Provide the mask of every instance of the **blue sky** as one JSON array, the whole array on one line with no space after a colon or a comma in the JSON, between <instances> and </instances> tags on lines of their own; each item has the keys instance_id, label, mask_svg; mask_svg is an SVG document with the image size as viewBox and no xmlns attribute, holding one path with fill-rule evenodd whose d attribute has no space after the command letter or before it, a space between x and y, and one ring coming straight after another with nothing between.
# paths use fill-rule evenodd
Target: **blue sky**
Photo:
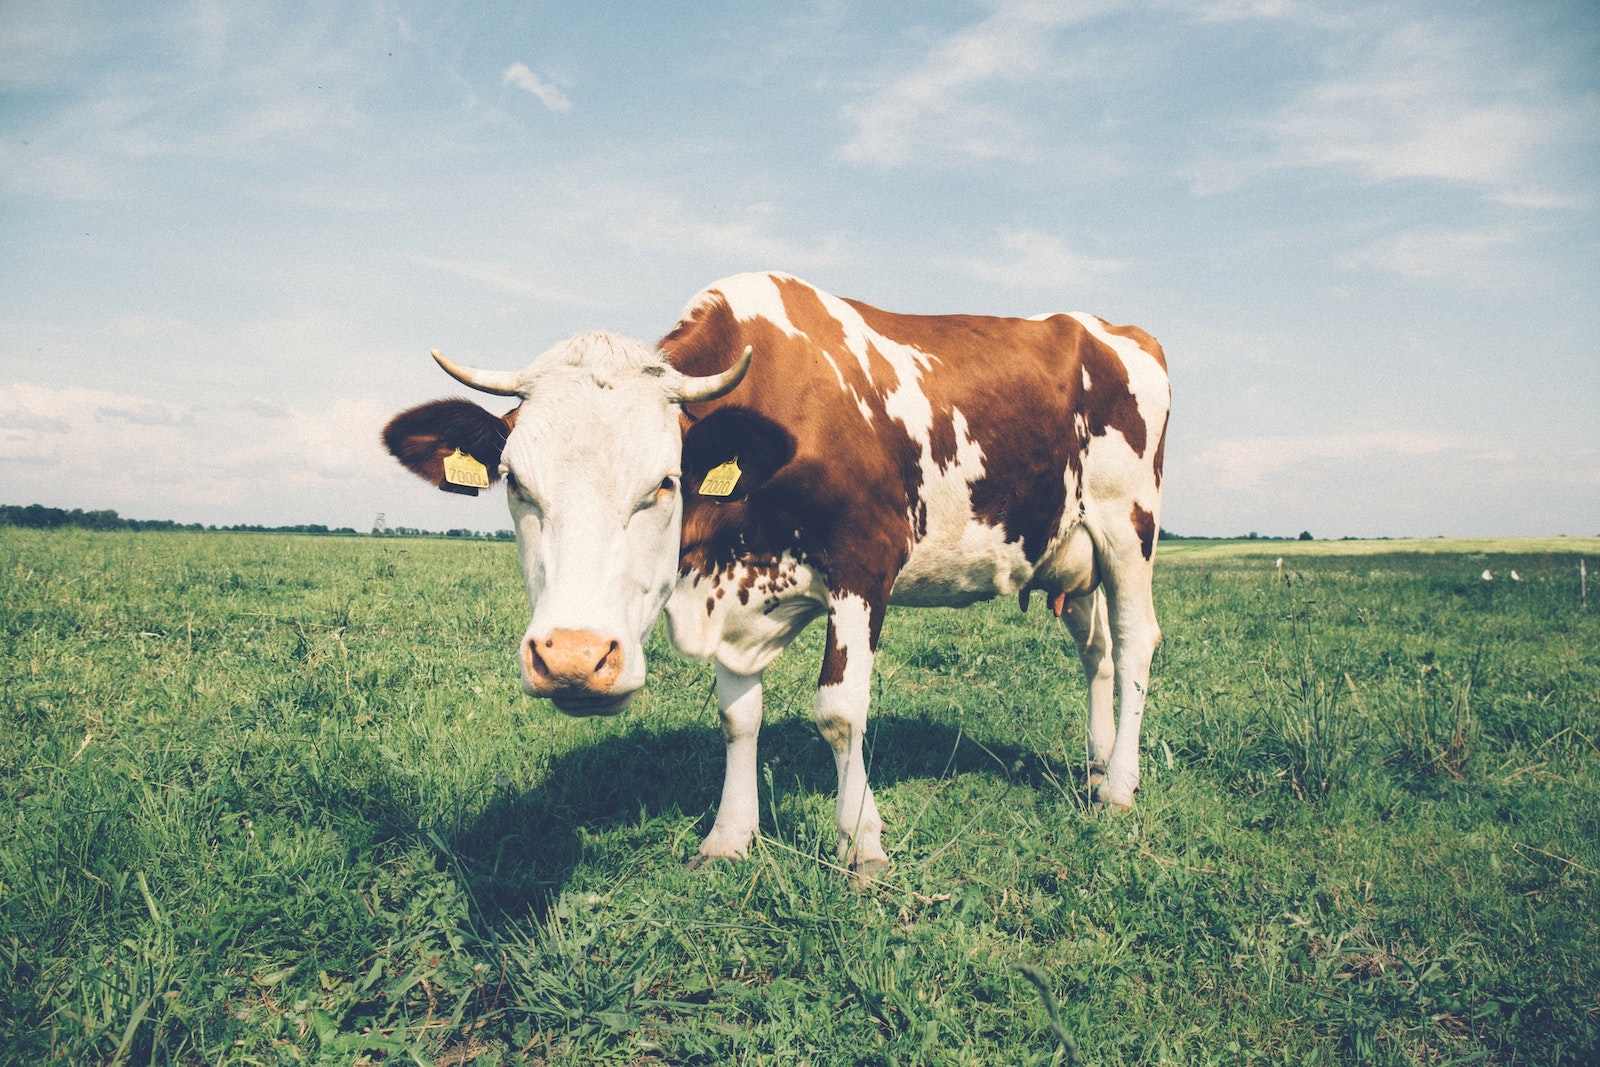
<instances>
[{"instance_id":1,"label":"blue sky","mask_svg":"<svg viewBox=\"0 0 1600 1067\"><path fill-rule=\"evenodd\" d=\"M654 340L702 285L737 271L777 268L894 311L1019 314L1081 309L1150 329L1166 346L1175 387L1163 526L1189 534L1514 535L1600 534L1600 7L1591 0L1336 2L1286 0L693 3L75 3L70 0L0 0L0 502L115 509L126 516L217 523L392 525L493 529L510 525L498 493L471 500L430 491L380 452L377 430L393 411L459 390L426 357L432 346L468 363L515 368L571 332L602 326Z\"/></svg>"}]
</instances>

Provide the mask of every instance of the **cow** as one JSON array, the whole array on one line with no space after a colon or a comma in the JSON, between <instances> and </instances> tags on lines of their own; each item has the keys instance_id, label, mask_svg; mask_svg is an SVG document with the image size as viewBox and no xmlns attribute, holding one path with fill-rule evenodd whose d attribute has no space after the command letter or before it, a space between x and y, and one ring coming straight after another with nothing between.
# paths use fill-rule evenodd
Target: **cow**
<instances>
[{"instance_id":1,"label":"cow","mask_svg":"<svg viewBox=\"0 0 1600 1067\"><path fill-rule=\"evenodd\" d=\"M1087 767L1096 803L1131 808L1139 781L1139 736L1153 653L1160 636L1151 592L1170 392L1163 350L1145 331L1076 312L1024 318L898 314L832 295L786 273L748 273L718 281L699 293L656 347L602 331L575 335L516 372L475 370L433 352L442 368L466 386L519 400L504 416L464 399L439 400L398 414L383 431L386 445L405 467L444 489L474 492L503 477L533 614L519 647L523 689L570 715L611 715L645 684L644 641L664 611L672 643L687 656L712 659L727 764L717 817L691 864L746 856L758 826L757 747L764 670L811 621L826 618L826 638L813 716L836 761L838 856L863 881L890 868L863 757L872 665L888 605L959 606L998 596L1042 593L1075 640L1088 688Z\"/></svg>"}]
</instances>

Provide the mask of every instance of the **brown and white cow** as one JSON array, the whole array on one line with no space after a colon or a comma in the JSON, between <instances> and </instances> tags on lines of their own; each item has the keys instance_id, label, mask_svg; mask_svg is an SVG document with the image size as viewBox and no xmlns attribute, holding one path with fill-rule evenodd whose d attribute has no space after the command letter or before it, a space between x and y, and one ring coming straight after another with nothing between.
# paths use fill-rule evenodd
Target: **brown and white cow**
<instances>
[{"instance_id":1,"label":"brown and white cow","mask_svg":"<svg viewBox=\"0 0 1600 1067\"><path fill-rule=\"evenodd\" d=\"M522 398L503 418L464 400L439 401L400 414L385 429L386 446L410 469L446 489L445 459L460 450L505 479L533 612L520 648L524 688L570 714L611 714L645 683L644 640L664 608L674 644L687 655L712 658L728 761L720 808L696 859L745 856L758 825L756 741L762 715L762 672L810 621L826 616L828 633L813 714L837 761L839 856L864 877L888 865L862 754L872 662L888 604L959 606L998 595L1044 593L1076 641L1089 690L1088 762L1101 802L1130 807L1139 779L1139 734L1152 655L1159 637L1151 592L1169 391L1163 351L1147 333L1079 313L1017 318L897 315L828 294L794 277L776 273L736 275L702 290L656 349L607 333L578 334L517 372L473 371L434 354L446 371L473 388Z\"/></svg>"}]
</instances>

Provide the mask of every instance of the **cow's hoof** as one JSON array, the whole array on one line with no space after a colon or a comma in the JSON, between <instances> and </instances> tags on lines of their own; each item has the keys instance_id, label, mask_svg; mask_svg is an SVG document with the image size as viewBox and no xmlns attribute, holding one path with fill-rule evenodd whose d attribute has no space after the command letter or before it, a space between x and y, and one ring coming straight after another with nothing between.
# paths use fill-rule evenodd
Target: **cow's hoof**
<instances>
[{"instance_id":1,"label":"cow's hoof","mask_svg":"<svg viewBox=\"0 0 1600 1067\"><path fill-rule=\"evenodd\" d=\"M1109 789L1102 783L1092 793L1092 807L1096 810L1108 810L1112 812L1130 811L1134 809L1135 804L1132 790L1121 792Z\"/></svg>"},{"instance_id":2,"label":"cow's hoof","mask_svg":"<svg viewBox=\"0 0 1600 1067\"><path fill-rule=\"evenodd\" d=\"M893 862L886 858L861 860L851 865L852 883L858 888L863 888L887 876L893 868Z\"/></svg>"},{"instance_id":3,"label":"cow's hoof","mask_svg":"<svg viewBox=\"0 0 1600 1067\"><path fill-rule=\"evenodd\" d=\"M1086 783L1093 792L1104 782L1106 770L1104 762L1092 761L1086 767Z\"/></svg>"},{"instance_id":4,"label":"cow's hoof","mask_svg":"<svg viewBox=\"0 0 1600 1067\"><path fill-rule=\"evenodd\" d=\"M733 860L747 859L754 836L754 831L740 831L714 825L712 830L700 843L696 854L686 865L689 870L697 870L711 865L711 861L718 859Z\"/></svg>"}]
</instances>

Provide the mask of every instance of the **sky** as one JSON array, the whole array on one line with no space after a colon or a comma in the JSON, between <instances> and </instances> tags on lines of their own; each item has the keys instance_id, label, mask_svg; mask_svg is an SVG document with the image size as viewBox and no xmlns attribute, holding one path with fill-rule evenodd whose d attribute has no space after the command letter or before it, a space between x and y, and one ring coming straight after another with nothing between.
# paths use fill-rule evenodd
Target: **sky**
<instances>
[{"instance_id":1,"label":"sky","mask_svg":"<svg viewBox=\"0 0 1600 1067\"><path fill-rule=\"evenodd\" d=\"M213 524L389 526L507 529L504 495L443 495L403 471L378 445L380 427L399 409L463 391L430 361L431 347L469 364L514 370L572 332L603 327L655 341L701 287L734 272L775 269L895 312L1025 315L1078 310L1146 328L1164 343L1174 392L1161 525L1187 535L1492 536L1600 534L1600 5L1590 0L1040 0L585 2L118 3L0 0L0 503L112 509L127 517Z\"/></svg>"}]
</instances>

